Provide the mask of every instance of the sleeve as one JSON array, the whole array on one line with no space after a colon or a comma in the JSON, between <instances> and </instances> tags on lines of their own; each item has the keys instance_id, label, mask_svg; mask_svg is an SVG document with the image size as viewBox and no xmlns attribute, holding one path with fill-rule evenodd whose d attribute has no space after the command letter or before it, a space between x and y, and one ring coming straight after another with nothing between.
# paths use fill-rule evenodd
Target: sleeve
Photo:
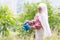
<instances>
[{"instance_id":1,"label":"sleeve","mask_svg":"<svg viewBox=\"0 0 60 40\"><path fill-rule=\"evenodd\" d=\"M38 29L42 28L42 26L38 18L39 17L37 17L35 25L36 29Z\"/></svg>"},{"instance_id":2,"label":"sleeve","mask_svg":"<svg viewBox=\"0 0 60 40\"><path fill-rule=\"evenodd\" d=\"M30 26L34 25L34 20L30 20L32 21L28 21L28 22Z\"/></svg>"},{"instance_id":3,"label":"sleeve","mask_svg":"<svg viewBox=\"0 0 60 40\"><path fill-rule=\"evenodd\" d=\"M35 24L37 18L36 17L35 15L34 18L35 19L28 21L29 25L31 25L31 26Z\"/></svg>"}]
</instances>

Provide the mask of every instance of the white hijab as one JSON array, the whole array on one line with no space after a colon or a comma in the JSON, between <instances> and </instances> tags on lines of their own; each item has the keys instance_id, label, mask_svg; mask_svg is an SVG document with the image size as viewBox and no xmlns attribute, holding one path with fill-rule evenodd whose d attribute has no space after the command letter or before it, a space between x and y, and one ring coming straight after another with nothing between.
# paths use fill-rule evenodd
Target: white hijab
<instances>
[{"instance_id":1,"label":"white hijab","mask_svg":"<svg viewBox=\"0 0 60 40\"><path fill-rule=\"evenodd\" d=\"M37 14L39 17L39 21L41 22L44 32L45 36L49 36L49 38L52 34L51 33L50 27L48 21L48 16L47 5L45 3L41 3L37 6L42 8L42 12Z\"/></svg>"}]
</instances>

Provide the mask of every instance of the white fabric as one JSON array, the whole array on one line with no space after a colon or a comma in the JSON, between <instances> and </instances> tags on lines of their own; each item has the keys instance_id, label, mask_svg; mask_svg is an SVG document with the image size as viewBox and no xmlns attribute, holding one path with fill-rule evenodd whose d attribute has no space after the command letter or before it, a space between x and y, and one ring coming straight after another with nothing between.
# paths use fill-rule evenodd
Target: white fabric
<instances>
[{"instance_id":1,"label":"white fabric","mask_svg":"<svg viewBox=\"0 0 60 40\"><path fill-rule=\"evenodd\" d=\"M37 14L39 18L40 23L41 22L43 29L37 30L35 30L36 34L35 32L36 36L36 40L41 40L42 39L43 40L43 35L48 36L46 37L50 37L52 35L51 32L50 27L48 21L48 15L47 8L46 4L42 3L40 3L38 7L41 7L42 8L42 12L41 13L37 13Z\"/></svg>"},{"instance_id":2,"label":"white fabric","mask_svg":"<svg viewBox=\"0 0 60 40\"><path fill-rule=\"evenodd\" d=\"M43 40L43 38L44 32L42 28L39 30L35 30L35 40Z\"/></svg>"}]
</instances>

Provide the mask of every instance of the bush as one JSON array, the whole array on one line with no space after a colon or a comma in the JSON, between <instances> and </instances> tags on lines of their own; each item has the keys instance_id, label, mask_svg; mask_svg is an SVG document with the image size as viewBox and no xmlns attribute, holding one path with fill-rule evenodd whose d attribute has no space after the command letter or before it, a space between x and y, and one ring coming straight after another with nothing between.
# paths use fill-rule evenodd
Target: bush
<instances>
[{"instance_id":1,"label":"bush","mask_svg":"<svg viewBox=\"0 0 60 40\"><path fill-rule=\"evenodd\" d=\"M11 10L9 10L8 6L0 6L0 33L4 36L10 35L9 34L8 26L9 27L10 26L14 26L15 22L15 20L13 16L13 15L10 14L12 13Z\"/></svg>"}]
</instances>

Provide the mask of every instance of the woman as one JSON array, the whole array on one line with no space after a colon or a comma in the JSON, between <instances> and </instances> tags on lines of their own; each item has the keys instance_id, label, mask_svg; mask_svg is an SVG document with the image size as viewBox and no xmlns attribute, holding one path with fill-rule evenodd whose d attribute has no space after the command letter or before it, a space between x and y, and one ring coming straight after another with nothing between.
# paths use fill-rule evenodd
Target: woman
<instances>
[{"instance_id":1,"label":"woman","mask_svg":"<svg viewBox=\"0 0 60 40\"><path fill-rule=\"evenodd\" d=\"M29 28L35 30L35 40L43 40L43 37L44 35L48 37L51 37L51 32L48 21L48 17L47 6L45 3L40 3L38 6L38 11L35 16L33 20L29 21L30 20L26 21L30 24L31 27Z\"/></svg>"}]
</instances>

